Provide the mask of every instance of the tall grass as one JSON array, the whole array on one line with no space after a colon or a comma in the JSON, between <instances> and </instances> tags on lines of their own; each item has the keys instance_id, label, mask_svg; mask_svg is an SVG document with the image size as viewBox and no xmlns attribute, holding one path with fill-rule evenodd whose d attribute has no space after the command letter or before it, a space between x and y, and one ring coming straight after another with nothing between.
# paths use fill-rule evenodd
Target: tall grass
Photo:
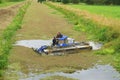
<instances>
[{"instance_id":1,"label":"tall grass","mask_svg":"<svg viewBox=\"0 0 120 80\"><path fill-rule=\"evenodd\" d=\"M78 12L77 14L78 10L77 12L74 12L74 10L66 8L65 7L65 6L52 3L48 3L48 5L60 11L64 14L65 14L68 19L74 24L75 24L74 29L78 31L83 31L91 35L92 34L93 35L92 40L93 38L99 41L105 42L109 42L113 40L118 38L119 36L119 32L114 31L113 29L108 27L108 26L101 25L93 22L92 20L84 18L84 16L78 15L77 16Z\"/></svg>"},{"instance_id":2,"label":"tall grass","mask_svg":"<svg viewBox=\"0 0 120 80\"><path fill-rule=\"evenodd\" d=\"M8 56L10 51L12 47L13 42L14 42L12 38L15 34L17 30L21 28L22 21L25 13L27 9L30 4L30 2L28 2L24 4L25 5L20 8L18 13L12 22L3 32L1 37L0 38L0 75L1 77L4 71L5 68L6 70L8 63Z\"/></svg>"},{"instance_id":3,"label":"tall grass","mask_svg":"<svg viewBox=\"0 0 120 80\"><path fill-rule=\"evenodd\" d=\"M47 5L48 5L57 10L58 10L64 14L65 14L65 15L75 26L74 25L74 30L78 31L82 31L86 32L89 36L91 40L92 39L103 42L105 44L104 49L101 50L96 52L98 54L115 54L120 53L120 34L118 29L118 32L113 29L113 27L111 27L103 25L96 23L92 20L88 18L85 18L85 16L79 15L78 11L75 12L75 10L69 8L64 6L64 5L53 3L47 3ZM117 59L118 61L120 60L118 59Z\"/></svg>"},{"instance_id":4,"label":"tall grass","mask_svg":"<svg viewBox=\"0 0 120 80\"><path fill-rule=\"evenodd\" d=\"M14 2L25 1L23 0L0 0L0 5L1 3L10 2Z\"/></svg>"}]
</instances>

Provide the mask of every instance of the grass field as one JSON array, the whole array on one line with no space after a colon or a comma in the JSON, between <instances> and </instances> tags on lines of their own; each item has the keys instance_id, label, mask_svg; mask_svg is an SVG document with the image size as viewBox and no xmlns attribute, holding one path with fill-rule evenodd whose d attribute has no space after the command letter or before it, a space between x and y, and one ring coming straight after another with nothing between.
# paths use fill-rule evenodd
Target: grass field
<instances>
[{"instance_id":1,"label":"grass field","mask_svg":"<svg viewBox=\"0 0 120 80\"><path fill-rule=\"evenodd\" d=\"M1 3L0 6L0 8L3 7L9 6L20 2L4 2L6 3Z\"/></svg>"},{"instance_id":2,"label":"grass field","mask_svg":"<svg viewBox=\"0 0 120 80\"><path fill-rule=\"evenodd\" d=\"M101 15L106 17L110 17L120 19L120 6L105 6L93 5L95 6L91 5L69 5L72 6L74 8L78 8L82 10L86 10L91 13Z\"/></svg>"}]
</instances>

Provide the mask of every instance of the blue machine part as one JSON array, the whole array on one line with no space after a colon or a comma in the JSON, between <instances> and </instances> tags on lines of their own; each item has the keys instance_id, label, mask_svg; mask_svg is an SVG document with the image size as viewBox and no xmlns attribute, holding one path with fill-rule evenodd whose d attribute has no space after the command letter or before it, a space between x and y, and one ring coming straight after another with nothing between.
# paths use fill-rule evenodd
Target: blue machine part
<instances>
[{"instance_id":1,"label":"blue machine part","mask_svg":"<svg viewBox=\"0 0 120 80\"><path fill-rule=\"evenodd\" d=\"M58 40L63 40L67 39L67 36L63 35L62 38L58 38Z\"/></svg>"},{"instance_id":2,"label":"blue machine part","mask_svg":"<svg viewBox=\"0 0 120 80\"><path fill-rule=\"evenodd\" d=\"M42 46L37 50L39 53L44 52L44 49L47 49L47 46L45 45L43 46Z\"/></svg>"},{"instance_id":3,"label":"blue machine part","mask_svg":"<svg viewBox=\"0 0 120 80\"><path fill-rule=\"evenodd\" d=\"M65 43L60 43L62 44L58 44L58 47L67 47L69 45ZM64 35L63 34L62 38L58 38L58 40L63 40L63 41L67 39L68 37Z\"/></svg>"},{"instance_id":4,"label":"blue machine part","mask_svg":"<svg viewBox=\"0 0 120 80\"><path fill-rule=\"evenodd\" d=\"M66 47L70 45L64 43L59 45L61 46L59 47Z\"/></svg>"}]
</instances>

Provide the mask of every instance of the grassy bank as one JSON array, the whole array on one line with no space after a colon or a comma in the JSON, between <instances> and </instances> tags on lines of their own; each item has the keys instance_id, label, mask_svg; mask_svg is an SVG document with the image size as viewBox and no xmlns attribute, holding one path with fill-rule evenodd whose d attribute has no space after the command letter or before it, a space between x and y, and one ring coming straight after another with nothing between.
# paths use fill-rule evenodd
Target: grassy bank
<instances>
[{"instance_id":1,"label":"grassy bank","mask_svg":"<svg viewBox=\"0 0 120 80\"><path fill-rule=\"evenodd\" d=\"M21 2L25 0L20 0L22 1L8 1L10 2L4 1L0 3L0 8L9 6L20 3Z\"/></svg>"},{"instance_id":2,"label":"grassy bank","mask_svg":"<svg viewBox=\"0 0 120 80\"><path fill-rule=\"evenodd\" d=\"M49 76L51 77L47 77L40 80L55 80L53 79L58 80L76 80L78 79L74 79L61 76Z\"/></svg>"},{"instance_id":3,"label":"grassy bank","mask_svg":"<svg viewBox=\"0 0 120 80\"><path fill-rule=\"evenodd\" d=\"M3 7L9 6L15 4L20 3L18 2L4 2L6 3L2 3L0 4L0 8Z\"/></svg>"},{"instance_id":4,"label":"grassy bank","mask_svg":"<svg viewBox=\"0 0 120 80\"><path fill-rule=\"evenodd\" d=\"M64 14L65 14L68 19L75 25L74 28L76 30L81 32L82 31L88 34L88 36L90 40L94 40L99 41L105 44L102 50L95 52L97 54L103 54L101 55L109 54L114 56L119 55L120 55L119 52L120 54L120 41L119 43L120 39L119 30L117 31L112 27L101 24L95 23L92 19L88 18L85 17L87 16L81 15L81 11L77 10L72 9L74 8L67 7L69 6L53 3L47 3L47 5L48 5L57 10L58 10ZM114 62L116 67L117 67L118 71L119 69L119 65L120 65L119 63L120 59L115 57L115 60L117 61Z\"/></svg>"},{"instance_id":5,"label":"grassy bank","mask_svg":"<svg viewBox=\"0 0 120 80\"><path fill-rule=\"evenodd\" d=\"M14 18L12 22L3 32L0 38L0 75L1 77L4 71L5 68L6 70L8 63L8 56L10 51L12 47L12 45L14 41L12 37L14 36L17 30L21 28L21 26L23 18L28 6L30 5L30 2L28 2L24 4L20 9L18 13L15 18Z\"/></svg>"},{"instance_id":6,"label":"grassy bank","mask_svg":"<svg viewBox=\"0 0 120 80\"><path fill-rule=\"evenodd\" d=\"M120 13L119 15L120 11L120 8L119 10L120 6L104 6L90 5L70 5L71 7L76 8L81 10L85 10L93 14L96 14L101 15L105 17L110 17L120 19Z\"/></svg>"}]
</instances>

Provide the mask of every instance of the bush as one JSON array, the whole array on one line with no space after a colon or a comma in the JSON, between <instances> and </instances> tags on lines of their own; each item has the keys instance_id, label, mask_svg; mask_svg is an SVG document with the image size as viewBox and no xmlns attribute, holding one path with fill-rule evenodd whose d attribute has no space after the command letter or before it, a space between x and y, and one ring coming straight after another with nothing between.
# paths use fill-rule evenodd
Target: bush
<instances>
[{"instance_id":1,"label":"bush","mask_svg":"<svg viewBox=\"0 0 120 80\"><path fill-rule=\"evenodd\" d=\"M0 4L1 3L5 2L5 0L0 0Z\"/></svg>"},{"instance_id":2,"label":"bush","mask_svg":"<svg viewBox=\"0 0 120 80\"><path fill-rule=\"evenodd\" d=\"M84 2L84 0L79 0L80 2Z\"/></svg>"},{"instance_id":3,"label":"bush","mask_svg":"<svg viewBox=\"0 0 120 80\"><path fill-rule=\"evenodd\" d=\"M61 0L56 0L56 2L61 2Z\"/></svg>"},{"instance_id":4,"label":"bush","mask_svg":"<svg viewBox=\"0 0 120 80\"><path fill-rule=\"evenodd\" d=\"M5 69L8 64L7 60L8 61L7 55L5 54L2 55L0 55L0 70L3 69Z\"/></svg>"},{"instance_id":5,"label":"bush","mask_svg":"<svg viewBox=\"0 0 120 80\"><path fill-rule=\"evenodd\" d=\"M62 3L66 4L70 2L69 0L62 0Z\"/></svg>"},{"instance_id":6,"label":"bush","mask_svg":"<svg viewBox=\"0 0 120 80\"><path fill-rule=\"evenodd\" d=\"M79 2L79 0L71 0L71 3L78 4Z\"/></svg>"},{"instance_id":7,"label":"bush","mask_svg":"<svg viewBox=\"0 0 120 80\"><path fill-rule=\"evenodd\" d=\"M88 4L103 4L112 5L110 4L116 5L120 5L120 0L79 0Z\"/></svg>"},{"instance_id":8,"label":"bush","mask_svg":"<svg viewBox=\"0 0 120 80\"><path fill-rule=\"evenodd\" d=\"M111 48L107 48L107 49L100 50L95 52L95 54L105 55L108 54L114 54L115 52L115 50Z\"/></svg>"},{"instance_id":9,"label":"bush","mask_svg":"<svg viewBox=\"0 0 120 80\"><path fill-rule=\"evenodd\" d=\"M104 28L100 28L102 29L98 30L98 39L101 41L105 42L109 42L118 38L119 37L119 33L118 33L110 28L106 27Z\"/></svg>"},{"instance_id":10,"label":"bush","mask_svg":"<svg viewBox=\"0 0 120 80\"><path fill-rule=\"evenodd\" d=\"M1 3L3 2L0 0L0 4Z\"/></svg>"},{"instance_id":11,"label":"bush","mask_svg":"<svg viewBox=\"0 0 120 80\"><path fill-rule=\"evenodd\" d=\"M120 54L117 54L114 58L115 65L114 63L114 65L119 72L120 72Z\"/></svg>"},{"instance_id":12,"label":"bush","mask_svg":"<svg viewBox=\"0 0 120 80\"><path fill-rule=\"evenodd\" d=\"M120 38L116 39L113 43L113 47L117 53L120 53Z\"/></svg>"},{"instance_id":13,"label":"bush","mask_svg":"<svg viewBox=\"0 0 120 80\"><path fill-rule=\"evenodd\" d=\"M0 70L0 80L4 80L5 79L1 79L3 75L4 71L2 70Z\"/></svg>"}]
</instances>

